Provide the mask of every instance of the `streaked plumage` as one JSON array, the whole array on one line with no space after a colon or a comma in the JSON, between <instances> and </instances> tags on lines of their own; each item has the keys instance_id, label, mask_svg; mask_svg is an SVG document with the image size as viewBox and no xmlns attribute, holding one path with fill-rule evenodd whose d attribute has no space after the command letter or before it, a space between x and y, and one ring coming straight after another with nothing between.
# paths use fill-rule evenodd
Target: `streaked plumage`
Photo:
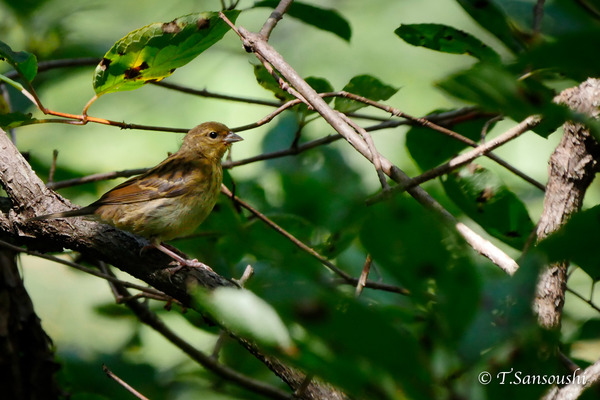
<instances>
[{"instance_id":1,"label":"streaked plumage","mask_svg":"<svg viewBox=\"0 0 600 400\"><path fill-rule=\"evenodd\" d=\"M215 122L206 122L190 130L184 139L181 148L158 165L141 175L132 178L110 190L94 203L80 209L34 217L30 220L39 220L79 216L89 216L119 228L145 237L151 240L154 246L173 257L181 264L188 265L195 260L184 260L161 244L161 242L192 233L208 216L216 203L220 190L223 175L221 159L231 144L242 139L223 124Z\"/></svg>"}]
</instances>

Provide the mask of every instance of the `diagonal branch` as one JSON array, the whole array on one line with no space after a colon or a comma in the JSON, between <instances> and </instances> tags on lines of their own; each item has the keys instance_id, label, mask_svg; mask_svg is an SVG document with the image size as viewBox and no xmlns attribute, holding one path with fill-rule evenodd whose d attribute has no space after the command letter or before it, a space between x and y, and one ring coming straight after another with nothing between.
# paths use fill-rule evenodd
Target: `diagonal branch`
<instances>
[{"instance_id":1,"label":"diagonal branch","mask_svg":"<svg viewBox=\"0 0 600 400\"><path fill-rule=\"evenodd\" d=\"M416 177L411 179L405 183L395 187L386 192L374 197L371 201L371 203L386 197L393 193L394 194L400 193L421 184L425 182L446 174L453 170L465 165L475 159L488 153L494 149L516 138L536 126L542 119L538 116L530 116L518 124L499 136L481 145L470 151L456 157L446 163L431 169Z\"/></svg>"},{"instance_id":2,"label":"diagonal branch","mask_svg":"<svg viewBox=\"0 0 600 400\"><path fill-rule=\"evenodd\" d=\"M573 376L572 382L560 388L554 385L543 398L543 400L574 400L579 398L584 391L600 382L600 360L597 361L582 371L578 369L579 374L574 373Z\"/></svg>"},{"instance_id":3,"label":"diagonal branch","mask_svg":"<svg viewBox=\"0 0 600 400\"><path fill-rule=\"evenodd\" d=\"M426 117L414 117L403 112L391 106L385 105L367 98L343 91L334 93L335 95L347 98L364 103L387 112L395 116L406 119L414 124L429 128L470 146L474 148L479 147L478 143L445 127L435 123L434 118ZM489 158L529 183L543 191L545 190L545 185L528 176L491 152L484 154Z\"/></svg>"},{"instance_id":4,"label":"diagonal branch","mask_svg":"<svg viewBox=\"0 0 600 400\"><path fill-rule=\"evenodd\" d=\"M272 47L259 35L240 27L238 31L246 49L253 52L263 58L276 68L283 77L300 92L312 107L342 136L361 154L372 163L371 154L367 145L351 126L346 123L296 72L281 56L276 50ZM437 213L447 224L454 226L464 239L478 252L487 257L508 273L513 272L518 268L516 262L500 249L482 238L470 229L457 221L457 220L425 191L418 186L408 190L409 194L415 198L421 204ZM382 169L392 179L401 184L407 184L410 179L404 172L384 157L380 157ZM223 13L220 17L233 26Z\"/></svg>"},{"instance_id":5,"label":"diagonal branch","mask_svg":"<svg viewBox=\"0 0 600 400\"><path fill-rule=\"evenodd\" d=\"M316 259L333 272L342 278L345 283L355 286L359 283L359 279L353 277L349 275L316 251L293 236L263 214L233 194L228 188L223 185L221 189L222 193L224 194L249 211L259 219L280 234L289 240L300 249ZM366 281L363 286L370 288L397 293L404 295L408 295L411 293L406 289L401 287L370 281Z\"/></svg>"},{"instance_id":6,"label":"diagonal branch","mask_svg":"<svg viewBox=\"0 0 600 400\"><path fill-rule=\"evenodd\" d=\"M281 0L277 6L273 11L263 26L260 31L260 35L266 39L264 40L268 40L271 33L277 24L282 18L292 4L293 0Z\"/></svg>"}]
</instances>

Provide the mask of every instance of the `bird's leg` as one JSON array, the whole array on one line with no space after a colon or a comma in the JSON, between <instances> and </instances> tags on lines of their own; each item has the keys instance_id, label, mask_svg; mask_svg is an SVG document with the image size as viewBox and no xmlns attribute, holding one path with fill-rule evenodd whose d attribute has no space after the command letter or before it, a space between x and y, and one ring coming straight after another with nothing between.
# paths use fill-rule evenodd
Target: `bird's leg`
<instances>
[{"instance_id":1,"label":"bird's leg","mask_svg":"<svg viewBox=\"0 0 600 400\"><path fill-rule=\"evenodd\" d=\"M170 271L173 275L175 273L185 266L195 268L199 268L207 270L212 272L213 271L210 267L196 259L185 259L170 249L160 242L153 242L152 246L159 250L168 255L179 263L179 266L170 269Z\"/></svg>"}]
</instances>

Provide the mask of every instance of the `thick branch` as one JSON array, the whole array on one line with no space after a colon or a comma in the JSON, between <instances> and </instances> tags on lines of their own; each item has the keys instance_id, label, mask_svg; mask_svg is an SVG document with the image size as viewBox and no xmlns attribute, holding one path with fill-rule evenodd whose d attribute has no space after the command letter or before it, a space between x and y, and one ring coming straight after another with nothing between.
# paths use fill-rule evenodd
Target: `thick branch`
<instances>
[{"instance_id":1,"label":"thick branch","mask_svg":"<svg viewBox=\"0 0 600 400\"><path fill-rule=\"evenodd\" d=\"M19 272L16 260L16 253L8 250L0 250L0 384L3 398L15 400L38 399L59 399L61 390L54 378L59 366L54 360L52 342L42 328L40 320L34 310L33 304L25 288Z\"/></svg>"},{"instance_id":2,"label":"thick branch","mask_svg":"<svg viewBox=\"0 0 600 400\"><path fill-rule=\"evenodd\" d=\"M567 122L564 126L564 134L560 143L550 158L549 167L549 178L544 203L544 209L538 225L537 234L539 241L561 227L573 214L581 209L585 193L599 167L597 161L600 154L600 147L587 128L579 123ZM560 321L566 287L566 277L567 263L552 264L542 272L538 285L535 306L540 324L545 327L556 328L560 326ZM554 100L566 104L575 110L597 118L599 113L597 105L600 100L600 80L589 79L578 87L565 90Z\"/></svg>"},{"instance_id":3,"label":"thick branch","mask_svg":"<svg viewBox=\"0 0 600 400\"><path fill-rule=\"evenodd\" d=\"M73 207L70 203L51 190L47 189L12 143L4 132L0 130L0 180L13 206L6 212L0 213L0 239L46 251L60 251L64 248L69 248L79 252L86 258L102 260L142 280L186 305L190 305L190 297L187 291L188 285L193 282L208 289L224 286L236 286L232 282L211 271L200 269L185 268L173 275L166 270L172 260L167 256L158 251L149 250L142 253L142 249L149 244L147 240L105 225L81 219L57 220L26 222L28 217L45 213L62 211ZM305 375L276 360L262 354L256 349L252 348L253 354L262 361L295 390L305 381ZM300 398L344 398L341 394L327 385L313 383Z\"/></svg>"}]
</instances>

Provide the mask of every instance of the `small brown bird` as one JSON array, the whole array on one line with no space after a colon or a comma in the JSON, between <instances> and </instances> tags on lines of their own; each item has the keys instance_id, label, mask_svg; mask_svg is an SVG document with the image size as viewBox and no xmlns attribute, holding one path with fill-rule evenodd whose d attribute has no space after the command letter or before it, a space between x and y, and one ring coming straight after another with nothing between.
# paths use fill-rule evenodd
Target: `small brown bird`
<instances>
[{"instance_id":1,"label":"small brown bird","mask_svg":"<svg viewBox=\"0 0 600 400\"><path fill-rule=\"evenodd\" d=\"M187 133L179 150L155 167L143 174L132 178L105 193L100 199L86 207L80 209L38 216L29 220L40 220L80 216L88 216L126 231L148 238L154 247L175 259L181 266L209 268L196 260L187 260L166 247L162 242L192 233L205 219L211 212L217 200L222 182L223 175L221 159L232 143L243 140L226 126L216 122L208 122L195 127Z\"/></svg>"}]
</instances>

